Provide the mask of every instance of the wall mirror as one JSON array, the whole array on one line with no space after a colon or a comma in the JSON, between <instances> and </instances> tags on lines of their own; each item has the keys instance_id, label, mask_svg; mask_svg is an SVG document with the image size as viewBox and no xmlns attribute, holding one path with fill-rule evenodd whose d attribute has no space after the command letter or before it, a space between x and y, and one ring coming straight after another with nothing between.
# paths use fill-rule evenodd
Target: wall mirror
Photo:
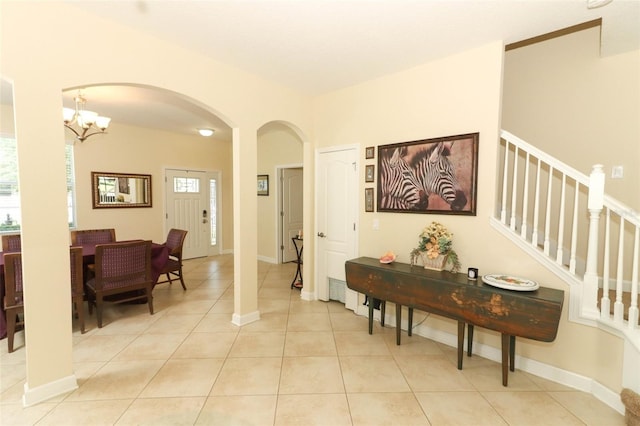
<instances>
[{"instance_id":1,"label":"wall mirror","mask_svg":"<svg viewBox=\"0 0 640 426\"><path fill-rule=\"evenodd\" d=\"M151 175L119 173L92 172L92 182L93 208L121 208L152 207Z\"/></svg>"}]
</instances>

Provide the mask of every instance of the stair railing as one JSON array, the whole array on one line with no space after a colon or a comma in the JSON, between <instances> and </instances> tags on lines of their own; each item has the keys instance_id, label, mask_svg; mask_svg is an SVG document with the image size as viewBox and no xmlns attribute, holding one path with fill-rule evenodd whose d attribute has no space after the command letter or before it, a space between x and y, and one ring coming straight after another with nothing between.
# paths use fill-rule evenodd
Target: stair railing
<instances>
[{"instance_id":1,"label":"stair railing","mask_svg":"<svg viewBox=\"0 0 640 426\"><path fill-rule=\"evenodd\" d=\"M638 324L638 273L640 253L640 214L604 193L605 174L601 165L594 166L589 177L506 131L502 131L500 148L502 166L499 175L496 214L492 221L494 226L538 259L570 285L570 320L595 325L600 324L614 332L632 336L635 346L640 349L640 330ZM604 211L604 220L600 219Z\"/></svg>"}]
</instances>

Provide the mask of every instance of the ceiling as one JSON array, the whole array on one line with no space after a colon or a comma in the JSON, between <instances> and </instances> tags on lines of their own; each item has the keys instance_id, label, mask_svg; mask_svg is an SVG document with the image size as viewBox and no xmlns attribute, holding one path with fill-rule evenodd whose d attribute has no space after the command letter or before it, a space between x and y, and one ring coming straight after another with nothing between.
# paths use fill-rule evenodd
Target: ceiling
<instances>
[{"instance_id":1,"label":"ceiling","mask_svg":"<svg viewBox=\"0 0 640 426\"><path fill-rule=\"evenodd\" d=\"M609 55L640 49L640 0L614 0L604 7L588 9L586 0L408 0L238 0L178 1L157 0L101 1L86 0L65 2L89 13L153 35L306 94L317 95L379 77L498 40L509 44L602 17L602 55ZM117 88L86 88L87 108L112 117L112 123L122 122L184 133L199 127L214 127L219 138L230 139L230 129L210 113L167 92L126 86ZM71 93L64 104L70 107L75 93Z\"/></svg>"}]
</instances>

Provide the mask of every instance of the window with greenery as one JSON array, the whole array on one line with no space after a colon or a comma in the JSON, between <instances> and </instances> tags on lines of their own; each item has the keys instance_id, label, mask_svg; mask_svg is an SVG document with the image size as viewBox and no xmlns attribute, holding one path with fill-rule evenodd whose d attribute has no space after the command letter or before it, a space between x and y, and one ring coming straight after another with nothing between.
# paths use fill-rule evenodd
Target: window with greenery
<instances>
[{"instance_id":1,"label":"window with greenery","mask_svg":"<svg viewBox=\"0 0 640 426\"><path fill-rule=\"evenodd\" d=\"M0 137L0 232L14 232L20 230L21 219L18 174L17 151L17 144L15 139L6 137ZM75 187L73 155L73 145L66 145L65 149L68 215L70 228L75 227Z\"/></svg>"}]
</instances>

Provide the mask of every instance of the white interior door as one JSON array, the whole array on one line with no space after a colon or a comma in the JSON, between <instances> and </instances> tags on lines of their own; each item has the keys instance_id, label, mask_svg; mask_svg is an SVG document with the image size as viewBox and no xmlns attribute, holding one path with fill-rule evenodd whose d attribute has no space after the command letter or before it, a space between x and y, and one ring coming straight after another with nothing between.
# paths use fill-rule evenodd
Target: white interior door
<instances>
[{"instance_id":1,"label":"white interior door","mask_svg":"<svg viewBox=\"0 0 640 426\"><path fill-rule=\"evenodd\" d=\"M293 244L292 238L296 236L303 227L303 168L285 168L281 170L281 186L282 202L280 215L281 219L282 251L282 262L285 263L297 260L296 250Z\"/></svg>"},{"instance_id":2,"label":"white interior door","mask_svg":"<svg viewBox=\"0 0 640 426\"><path fill-rule=\"evenodd\" d=\"M316 279L318 300L329 300L329 278L345 282L345 261L356 256L356 246L357 236L356 229L358 202L357 189L357 148L347 148L331 151L319 152L316 177L317 241L317 270ZM346 288L346 308L355 309L357 295Z\"/></svg>"},{"instance_id":3,"label":"white interior door","mask_svg":"<svg viewBox=\"0 0 640 426\"><path fill-rule=\"evenodd\" d=\"M166 218L167 230L173 228L183 229L188 231L183 248L183 258L187 259L199 257L204 257L208 255L210 235L210 220L209 183L206 173L201 171L167 169L165 177L166 205Z\"/></svg>"}]
</instances>

